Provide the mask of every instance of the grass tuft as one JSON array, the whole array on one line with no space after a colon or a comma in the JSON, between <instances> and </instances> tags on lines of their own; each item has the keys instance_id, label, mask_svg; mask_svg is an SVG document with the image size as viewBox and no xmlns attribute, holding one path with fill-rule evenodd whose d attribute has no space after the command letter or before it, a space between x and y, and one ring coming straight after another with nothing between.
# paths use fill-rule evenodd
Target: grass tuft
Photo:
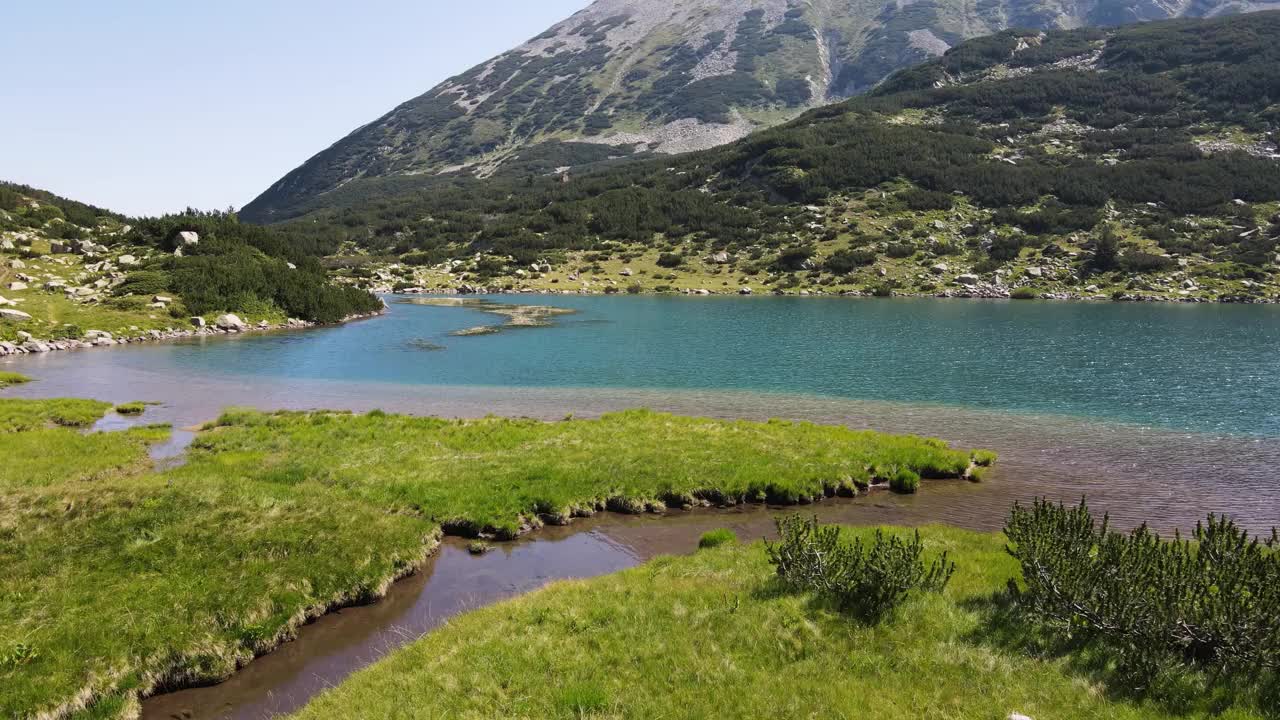
<instances>
[{"instance_id":1,"label":"grass tuft","mask_svg":"<svg viewBox=\"0 0 1280 720\"><path fill-rule=\"evenodd\" d=\"M0 390L12 386L31 382L33 378L17 373L5 371L0 371Z\"/></svg>"},{"instance_id":2,"label":"grass tuft","mask_svg":"<svg viewBox=\"0 0 1280 720\"><path fill-rule=\"evenodd\" d=\"M706 532L700 537L698 545L699 549L709 549L719 547L725 545L732 545L738 543L738 538L734 532L725 528L721 528Z\"/></svg>"},{"instance_id":3,"label":"grass tuft","mask_svg":"<svg viewBox=\"0 0 1280 720\"><path fill-rule=\"evenodd\" d=\"M117 414L125 416L137 416L143 414L146 410L147 406L145 402L136 401L118 405L113 409Z\"/></svg>"}]
</instances>

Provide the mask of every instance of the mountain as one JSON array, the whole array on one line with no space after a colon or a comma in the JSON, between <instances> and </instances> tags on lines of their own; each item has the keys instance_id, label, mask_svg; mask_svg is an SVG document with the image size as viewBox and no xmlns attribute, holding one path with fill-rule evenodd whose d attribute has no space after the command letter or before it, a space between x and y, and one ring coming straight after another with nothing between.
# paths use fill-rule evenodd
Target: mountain
<instances>
[{"instance_id":1,"label":"mountain","mask_svg":"<svg viewBox=\"0 0 1280 720\"><path fill-rule=\"evenodd\" d=\"M449 80L362 127L284 177L241 211L243 218L259 222L287 219L330 191L362 179L464 171L485 177L533 145L552 142L561 167L642 151L677 153L717 146L796 116L804 110L868 91L893 71L941 54L959 42L1010 27L1045 29L1118 24L1182 16L1214 16L1280 5L1228 0L925 0L600 0L517 48Z\"/></svg>"},{"instance_id":2,"label":"mountain","mask_svg":"<svg viewBox=\"0 0 1280 720\"><path fill-rule=\"evenodd\" d=\"M1204 20L1172 20L1106 30L1006 31L963 43L936 59L894 74L870 94L808 112L798 119L721 147L674 157L606 164L567 178L503 173L484 180L464 175L387 179L351 185L328 195L327 206L283 226L295 232L339 232L352 266L383 255L399 255L401 264L384 281L405 287L608 291L619 284L653 290L754 289L845 292L884 288L921 295L957 291L956 282L1008 296L1016 290L1053 294L1140 295L1170 299L1279 298L1280 177L1280 11Z\"/></svg>"}]
</instances>

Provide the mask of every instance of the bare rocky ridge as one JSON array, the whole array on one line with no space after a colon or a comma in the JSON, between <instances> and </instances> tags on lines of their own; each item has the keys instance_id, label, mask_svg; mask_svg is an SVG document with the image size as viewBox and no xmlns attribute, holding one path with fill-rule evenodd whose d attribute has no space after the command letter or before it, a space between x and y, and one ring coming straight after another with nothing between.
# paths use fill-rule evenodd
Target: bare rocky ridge
<instances>
[{"instance_id":1,"label":"bare rocky ridge","mask_svg":"<svg viewBox=\"0 0 1280 720\"><path fill-rule=\"evenodd\" d=\"M1086 0L1082 2L1003 0L975 5L952 0L600 0L519 47L455 77L359 129L284 177L241 211L245 219L263 222L286 219L328 192L363 179L462 171L488 176L532 146L556 140L563 168L638 151L681 153L735 141L754 130L784 121L807 109L866 91L892 72L941 53L965 39L1011 27L1056 28L1114 24L1184 16L1207 16L1280 7L1280 3L1225 0Z\"/></svg>"}]
</instances>

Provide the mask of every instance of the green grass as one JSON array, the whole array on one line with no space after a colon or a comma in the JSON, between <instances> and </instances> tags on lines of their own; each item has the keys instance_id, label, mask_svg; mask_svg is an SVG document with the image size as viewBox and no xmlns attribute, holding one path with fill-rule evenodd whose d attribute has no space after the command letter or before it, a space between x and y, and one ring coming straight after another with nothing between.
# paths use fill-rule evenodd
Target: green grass
<instances>
[{"instance_id":1,"label":"green grass","mask_svg":"<svg viewBox=\"0 0 1280 720\"><path fill-rule=\"evenodd\" d=\"M462 616L328 691L295 716L300 720L389 717L430 719L531 718L865 718L1006 718L1011 712L1056 719L1258 718L1249 708L1209 708L1210 700L1194 697L1177 710L1107 694L1104 675L1094 675L1061 657L1038 658L1009 645L997 632L998 598L1006 581L1016 573L1016 564L1004 551L1004 536L930 526L922 531L927 553L947 550L959 568L945 592L913 595L888 622L869 628L806 596L783 592L775 585L761 545L727 546L681 558L662 557L636 569L587 581L560 582L535 593ZM847 531L869 538L873 528Z\"/></svg>"},{"instance_id":2,"label":"green grass","mask_svg":"<svg viewBox=\"0 0 1280 720\"><path fill-rule=\"evenodd\" d=\"M706 532L700 537L698 545L699 549L708 549L718 547L729 544L734 544L738 542L738 538L734 532L726 528L721 528Z\"/></svg>"},{"instance_id":3,"label":"green grass","mask_svg":"<svg viewBox=\"0 0 1280 720\"><path fill-rule=\"evenodd\" d=\"M121 404L116 406L114 410L117 414L127 416L137 416L143 414L146 410L147 404L139 401Z\"/></svg>"},{"instance_id":4,"label":"green grass","mask_svg":"<svg viewBox=\"0 0 1280 720\"><path fill-rule=\"evenodd\" d=\"M33 381L30 377L17 373L4 371L0 371L0 390L12 386L27 383Z\"/></svg>"},{"instance_id":5,"label":"green grass","mask_svg":"<svg viewBox=\"0 0 1280 720\"><path fill-rule=\"evenodd\" d=\"M74 711L89 700L88 717L126 713L159 683L205 682L226 677L245 661L287 639L305 619L335 606L375 598L432 550L442 526L463 534L487 528L506 536L537 522L537 513L568 514L610 507L631 511L704 498L729 501L810 497L866 481L871 467L910 466L932 476L963 473L970 455L936 441L804 424L712 421L633 411L591 420L549 423L521 420L446 421L385 415L229 413L198 437L187 464L163 473L152 472L145 449L166 431L145 427L125 433L87 434L68 426L86 427L112 408L94 401L0 401L0 438L8 466L0 474L0 563L6 577L0 605L0 717Z\"/></svg>"},{"instance_id":6,"label":"green grass","mask_svg":"<svg viewBox=\"0 0 1280 720\"><path fill-rule=\"evenodd\" d=\"M68 427L87 427L101 419L111 407L111 404L91 400L73 399L33 400L7 399L0 402L0 433L19 432L47 427L53 425Z\"/></svg>"},{"instance_id":7,"label":"green grass","mask_svg":"<svg viewBox=\"0 0 1280 720\"><path fill-rule=\"evenodd\" d=\"M494 419L459 421L394 416L235 412L222 416L218 429L199 438L194 445L227 474L246 474L280 484L312 479L340 486L355 495L384 507L399 507L432 517L461 535L486 532L509 538L542 514L564 519L583 513L607 508L633 512L675 505L694 505L700 501L793 503L841 491L851 493L874 478L877 468L902 469L930 478L961 478L970 463L968 453L950 449L941 441L804 423L725 421L681 417L638 410L607 415L600 419L549 423L531 420Z\"/></svg>"}]
</instances>

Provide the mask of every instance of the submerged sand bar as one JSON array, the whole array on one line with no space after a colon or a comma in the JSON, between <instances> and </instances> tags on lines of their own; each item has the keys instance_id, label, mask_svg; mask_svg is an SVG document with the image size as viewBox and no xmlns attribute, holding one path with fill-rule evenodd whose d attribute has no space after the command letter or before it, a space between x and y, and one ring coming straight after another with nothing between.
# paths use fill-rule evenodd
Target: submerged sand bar
<instances>
[{"instance_id":1,"label":"submerged sand bar","mask_svg":"<svg viewBox=\"0 0 1280 720\"><path fill-rule=\"evenodd\" d=\"M429 306L471 309L505 317L506 321L500 325L482 325L456 331L449 334L461 337L494 334L510 328L553 327L555 317L577 313L574 309L539 305L526 305L501 303L483 299L459 298L412 298L396 301L400 304L424 305Z\"/></svg>"}]
</instances>

